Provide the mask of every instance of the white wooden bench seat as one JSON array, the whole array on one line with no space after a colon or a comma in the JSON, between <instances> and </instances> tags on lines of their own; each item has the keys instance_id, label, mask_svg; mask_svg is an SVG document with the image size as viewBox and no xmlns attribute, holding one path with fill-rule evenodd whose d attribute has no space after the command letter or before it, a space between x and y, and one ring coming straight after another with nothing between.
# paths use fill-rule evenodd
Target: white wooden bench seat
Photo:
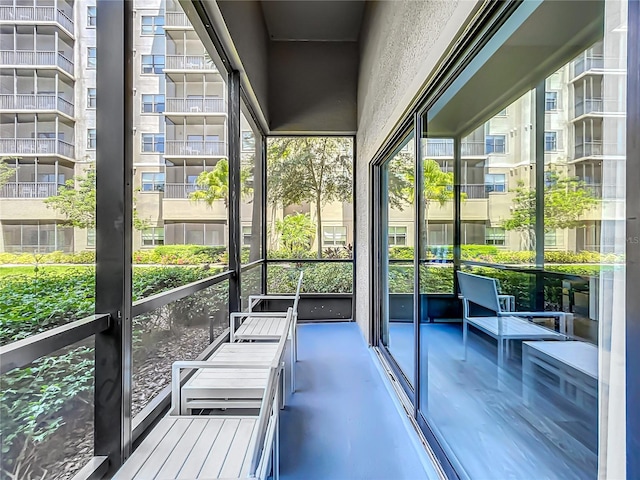
<instances>
[{"instance_id":1,"label":"white wooden bench seat","mask_svg":"<svg viewBox=\"0 0 640 480\"><path fill-rule=\"evenodd\" d=\"M504 352L510 340L567 340L567 330L572 330L573 315L563 312L506 312L502 310L495 279L457 271L458 281L463 299L463 340L464 356L466 360L468 332L469 325L476 327L498 341L498 366L503 366ZM535 318L544 317L559 318L560 333L529 321L527 317ZM490 311L494 315L484 316L471 316L470 304L476 304Z\"/></svg>"},{"instance_id":2,"label":"white wooden bench seat","mask_svg":"<svg viewBox=\"0 0 640 480\"><path fill-rule=\"evenodd\" d=\"M172 369L172 401L174 414L191 414L194 409L245 408L258 408L263 398L268 378L268 369L274 362L284 371L284 352L288 336L280 336L278 343L223 343L206 361L192 361L174 362ZM196 371L180 389L180 372L184 369L195 369ZM285 328L289 328L293 315L292 308L289 308L285 320ZM285 376L282 374L280 387L283 391L280 398L284 402L284 392ZM289 367L290 377L293 369L293 363Z\"/></svg>"},{"instance_id":3,"label":"white wooden bench seat","mask_svg":"<svg viewBox=\"0 0 640 480\"><path fill-rule=\"evenodd\" d=\"M284 316L270 316L255 313L257 315L246 316L246 320L234 331L234 340L277 340L287 334L286 329Z\"/></svg>"},{"instance_id":4,"label":"white wooden bench seat","mask_svg":"<svg viewBox=\"0 0 640 480\"><path fill-rule=\"evenodd\" d=\"M598 379L598 347L582 341L556 342L542 341L525 341L523 345L523 397L526 405L530 405L537 382L557 393L567 400L589 412L597 411ZM543 374L539 375L540 370Z\"/></svg>"}]
</instances>

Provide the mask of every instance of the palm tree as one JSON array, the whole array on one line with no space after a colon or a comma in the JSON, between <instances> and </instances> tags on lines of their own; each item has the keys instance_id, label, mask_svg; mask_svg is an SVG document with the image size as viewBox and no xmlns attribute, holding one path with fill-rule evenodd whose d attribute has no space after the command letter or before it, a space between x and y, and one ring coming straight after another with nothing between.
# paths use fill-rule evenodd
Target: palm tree
<instances>
[{"instance_id":1,"label":"palm tree","mask_svg":"<svg viewBox=\"0 0 640 480\"><path fill-rule=\"evenodd\" d=\"M226 208L228 208L229 186L229 165L227 159L220 159L212 170L203 172L196 178L196 184L202 188L190 193L189 198L195 201L202 201L211 207L216 200L223 200ZM241 186L241 195L244 196L250 195L253 189L249 186L247 181L250 175L249 169L244 168L240 170Z\"/></svg>"}]
</instances>

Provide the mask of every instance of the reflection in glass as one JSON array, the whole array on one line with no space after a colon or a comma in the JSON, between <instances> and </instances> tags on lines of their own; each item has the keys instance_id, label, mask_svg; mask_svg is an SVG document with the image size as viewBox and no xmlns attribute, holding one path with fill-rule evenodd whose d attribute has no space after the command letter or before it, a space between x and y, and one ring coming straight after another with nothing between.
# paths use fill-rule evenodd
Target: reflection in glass
<instances>
[{"instance_id":1,"label":"reflection in glass","mask_svg":"<svg viewBox=\"0 0 640 480\"><path fill-rule=\"evenodd\" d=\"M415 223L414 219L415 191L415 158L414 135L409 135L393 155L382 166L381 197L381 218L382 288L381 333L382 343L387 347L402 370L410 384L414 384L414 333L413 316L414 266L413 262L414 254Z\"/></svg>"},{"instance_id":2,"label":"reflection in glass","mask_svg":"<svg viewBox=\"0 0 640 480\"><path fill-rule=\"evenodd\" d=\"M241 205L240 213L241 227L241 245L242 251L241 260L243 264L259 260L262 256L262 180L263 176L262 167L262 136L249 115L245 113L246 109L243 103L241 111Z\"/></svg>"}]
</instances>

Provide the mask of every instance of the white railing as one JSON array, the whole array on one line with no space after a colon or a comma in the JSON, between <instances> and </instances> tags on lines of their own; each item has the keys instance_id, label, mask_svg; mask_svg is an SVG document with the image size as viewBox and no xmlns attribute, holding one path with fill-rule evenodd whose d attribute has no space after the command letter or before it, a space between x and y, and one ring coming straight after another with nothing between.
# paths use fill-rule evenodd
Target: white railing
<instances>
[{"instance_id":1,"label":"white railing","mask_svg":"<svg viewBox=\"0 0 640 480\"><path fill-rule=\"evenodd\" d=\"M165 12L165 26L170 27L192 27L192 26L187 17L183 12Z\"/></svg>"},{"instance_id":2,"label":"white railing","mask_svg":"<svg viewBox=\"0 0 640 480\"><path fill-rule=\"evenodd\" d=\"M56 97L55 95L43 94L20 94L12 95L3 93L0 97L0 109L7 110L58 110L70 116L74 116L74 105L70 102L61 97Z\"/></svg>"},{"instance_id":3,"label":"white railing","mask_svg":"<svg viewBox=\"0 0 640 480\"><path fill-rule=\"evenodd\" d=\"M165 69L172 70L205 70L218 71L211 60L204 55L167 55Z\"/></svg>"},{"instance_id":4,"label":"white railing","mask_svg":"<svg viewBox=\"0 0 640 480\"><path fill-rule=\"evenodd\" d=\"M51 6L0 6L0 21L33 22L56 22L70 33L74 34L74 21L61 10Z\"/></svg>"},{"instance_id":5,"label":"white railing","mask_svg":"<svg viewBox=\"0 0 640 480\"><path fill-rule=\"evenodd\" d=\"M58 185L53 182L20 182L18 183L9 183L4 185L0 191L0 198L46 198L57 195L58 191Z\"/></svg>"},{"instance_id":6,"label":"white railing","mask_svg":"<svg viewBox=\"0 0 640 480\"><path fill-rule=\"evenodd\" d=\"M190 194L203 188L198 185L190 183L165 183L165 189L164 198L180 199L184 199L189 198Z\"/></svg>"},{"instance_id":7,"label":"white railing","mask_svg":"<svg viewBox=\"0 0 640 480\"><path fill-rule=\"evenodd\" d=\"M201 112L210 113L224 113L226 109L222 98L166 98L165 111L168 112L195 113Z\"/></svg>"},{"instance_id":8,"label":"white railing","mask_svg":"<svg viewBox=\"0 0 640 480\"><path fill-rule=\"evenodd\" d=\"M461 193L465 194L467 199L484 199L488 197L487 190L485 184L462 184L461 187Z\"/></svg>"},{"instance_id":9,"label":"white railing","mask_svg":"<svg viewBox=\"0 0 640 480\"><path fill-rule=\"evenodd\" d=\"M18 65L33 66L57 66L72 75L74 72L74 66L72 61L67 58L62 54L58 52L46 51L22 51L2 50L0 53L0 64L4 66Z\"/></svg>"},{"instance_id":10,"label":"white railing","mask_svg":"<svg viewBox=\"0 0 640 480\"><path fill-rule=\"evenodd\" d=\"M165 142L166 151L164 155L196 156L221 156L226 155L226 145L224 142L214 141L174 141L170 140Z\"/></svg>"},{"instance_id":11,"label":"white railing","mask_svg":"<svg viewBox=\"0 0 640 480\"><path fill-rule=\"evenodd\" d=\"M453 139L427 139L427 150L426 155L429 157L453 157L454 151ZM461 156L485 156L485 146L484 142L463 141L461 145Z\"/></svg>"},{"instance_id":12,"label":"white railing","mask_svg":"<svg viewBox=\"0 0 640 480\"><path fill-rule=\"evenodd\" d=\"M58 154L70 158L74 158L74 146L70 143L52 138L39 138L35 139L29 138L12 138L8 139L0 139L0 155L16 155L33 154L37 155L52 154Z\"/></svg>"}]
</instances>

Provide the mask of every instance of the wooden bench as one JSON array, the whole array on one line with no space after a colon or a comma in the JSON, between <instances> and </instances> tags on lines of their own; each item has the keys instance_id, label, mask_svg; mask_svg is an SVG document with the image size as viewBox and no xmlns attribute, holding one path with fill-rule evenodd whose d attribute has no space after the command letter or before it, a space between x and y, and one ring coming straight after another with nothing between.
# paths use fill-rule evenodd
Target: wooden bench
<instances>
[{"instance_id":1,"label":"wooden bench","mask_svg":"<svg viewBox=\"0 0 640 480\"><path fill-rule=\"evenodd\" d=\"M283 335L277 343L224 343L205 361L187 361L175 362L172 367L172 413L177 414L189 414L195 409L242 408L258 408L262 400L268 379L267 375L269 366L275 361L285 371L283 366L287 336ZM180 372L185 369L196 369L194 375L180 388ZM285 328L289 328L293 317L293 310L290 306L285 317ZM281 398L284 403L284 393L285 375L281 376L282 393ZM294 366L290 364L288 371L292 372Z\"/></svg>"},{"instance_id":2,"label":"wooden bench","mask_svg":"<svg viewBox=\"0 0 640 480\"><path fill-rule=\"evenodd\" d=\"M523 346L523 398L526 405L530 405L538 383L561 396L590 414L597 412L598 376L598 347L582 341L555 342L541 341L524 341Z\"/></svg>"},{"instance_id":3,"label":"wooden bench","mask_svg":"<svg viewBox=\"0 0 640 480\"><path fill-rule=\"evenodd\" d=\"M502 367L504 359L504 352L510 340L566 340L567 323L572 323L573 316L564 312L502 312L495 279L457 271L460 289L463 299L463 336L464 356L466 360L467 352L468 326L472 325L498 341L498 365ZM559 318L560 330L566 333L557 332L528 321L527 317ZM470 304L475 304L489 310L492 315L486 316L470 316Z\"/></svg>"},{"instance_id":4,"label":"wooden bench","mask_svg":"<svg viewBox=\"0 0 640 480\"><path fill-rule=\"evenodd\" d=\"M282 368L274 361L268 370L268 380L258 416L170 416L164 417L115 475L115 480L188 479L267 479L271 472L274 480L279 479L279 379Z\"/></svg>"}]
</instances>

